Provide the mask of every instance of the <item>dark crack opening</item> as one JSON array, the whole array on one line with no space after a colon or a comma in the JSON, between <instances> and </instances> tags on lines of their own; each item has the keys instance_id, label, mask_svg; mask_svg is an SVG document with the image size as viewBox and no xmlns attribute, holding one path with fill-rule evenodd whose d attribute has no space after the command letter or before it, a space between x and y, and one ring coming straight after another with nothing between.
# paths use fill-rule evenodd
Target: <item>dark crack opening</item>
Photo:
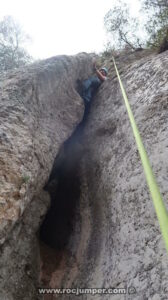
<instances>
[{"instance_id":1,"label":"dark crack opening","mask_svg":"<svg viewBox=\"0 0 168 300\"><path fill-rule=\"evenodd\" d=\"M51 203L50 207L40 228L40 240L49 246L55 249L59 250L63 250L68 243L71 234L73 229L73 223L75 211L80 199L80 182L79 165L83 152L83 148L81 143L84 129L90 107L85 107L85 111L83 119L76 129L72 135L63 145L59 153L56 158L50 175L49 180L45 188L50 194L51 199Z\"/></svg>"}]
</instances>

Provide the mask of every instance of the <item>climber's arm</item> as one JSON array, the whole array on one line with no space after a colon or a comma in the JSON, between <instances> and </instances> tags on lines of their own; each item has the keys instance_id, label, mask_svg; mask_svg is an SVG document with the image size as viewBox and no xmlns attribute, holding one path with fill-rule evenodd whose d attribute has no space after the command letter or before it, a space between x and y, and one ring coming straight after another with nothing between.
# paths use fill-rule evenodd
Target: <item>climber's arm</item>
<instances>
[{"instance_id":1,"label":"climber's arm","mask_svg":"<svg viewBox=\"0 0 168 300\"><path fill-rule=\"evenodd\" d=\"M98 77L101 81L104 81L108 78L106 76L102 75L102 73L97 69L96 65L94 65L96 73Z\"/></svg>"}]
</instances>

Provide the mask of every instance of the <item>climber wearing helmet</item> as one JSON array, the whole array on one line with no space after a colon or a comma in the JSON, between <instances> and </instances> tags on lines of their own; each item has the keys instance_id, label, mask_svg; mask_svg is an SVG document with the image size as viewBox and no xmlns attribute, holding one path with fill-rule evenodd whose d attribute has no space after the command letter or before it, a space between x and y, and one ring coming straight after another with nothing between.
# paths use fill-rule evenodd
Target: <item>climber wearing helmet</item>
<instances>
[{"instance_id":1,"label":"climber wearing helmet","mask_svg":"<svg viewBox=\"0 0 168 300\"><path fill-rule=\"evenodd\" d=\"M107 78L108 71L107 68L103 67L99 69L97 68L95 64L94 63L95 73L96 71L96 76L92 76L82 82L82 91L81 95L84 101L85 105L86 105L92 100L95 93L99 87Z\"/></svg>"}]
</instances>

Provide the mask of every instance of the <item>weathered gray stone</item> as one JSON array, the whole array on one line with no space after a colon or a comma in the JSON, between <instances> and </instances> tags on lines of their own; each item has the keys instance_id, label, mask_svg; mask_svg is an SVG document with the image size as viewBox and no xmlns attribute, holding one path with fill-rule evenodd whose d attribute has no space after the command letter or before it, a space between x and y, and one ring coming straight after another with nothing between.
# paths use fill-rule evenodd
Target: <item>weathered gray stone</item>
<instances>
[{"instance_id":1,"label":"weathered gray stone","mask_svg":"<svg viewBox=\"0 0 168 300\"><path fill-rule=\"evenodd\" d=\"M168 259L151 198L146 183L142 167L130 124L113 67L111 67L111 77L102 86L93 103L85 130L83 145L85 152L81 164L81 196L74 233L71 237L67 257L66 252L56 270L51 277L50 286L55 287L75 287L100 288L105 287L126 288L133 287L137 290L135 294L119 295L86 295L78 296L79 299L135 299L139 300L146 299L167 299L168 273ZM160 55L145 56L137 61L125 63L119 57L117 61L136 121L146 148L166 205L168 206L168 166L167 162L168 150L167 128L168 124L168 85L167 81L168 75L168 61L167 52ZM66 299L67 295L59 297L58 295L53 298ZM74 299L73 295L68 299Z\"/></svg>"},{"instance_id":2,"label":"weathered gray stone","mask_svg":"<svg viewBox=\"0 0 168 300\"><path fill-rule=\"evenodd\" d=\"M77 157L76 149L82 153L79 172L81 185L81 193L74 217L74 227L67 246L61 251L55 250L41 244L41 271L40 278L45 279L45 287L58 288L127 288L130 294L123 295L80 295L78 299L87 300L112 299L116 300L125 299L131 300L135 299L166 300L168 291L168 259L151 198L146 183L142 167L114 69L111 62L107 60L110 70L110 78L103 84L94 100L87 120L83 139L72 148ZM38 64L23 72L23 81L20 81L20 71L7 81L13 83L8 86L6 80L3 87L3 95L6 109L1 110L4 120L0 134L3 152L2 172L8 176L4 180L3 190L6 197L1 197L5 209L1 216L6 220L5 231L1 232L2 239L8 238L1 249L0 274L1 293L0 299L5 300L38 299L37 291L38 277L40 272L38 244L35 234L49 204L49 195L41 189L47 180L55 156L64 140L68 138L81 118L83 111L81 99L74 88L76 79L87 77L90 72L91 57L83 54L73 58L60 57ZM167 132L168 120L167 113L168 103L167 95L168 61L167 52L159 55L145 52L122 54L116 58L132 109L166 205L168 208L168 168L167 161L168 147ZM11 212L3 199L8 200L15 212L19 206L21 217L15 216L10 223ZM75 299L75 295L46 295L43 299ZM28 79L36 81L33 93ZM15 108L16 101L13 95L22 103ZM22 198L15 199L18 189ZM131 287L136 288L136 294L131 294ZM54 79L57 72L59 80ZM15 81L17 86L15 95ZM8 130L4 130L5 123Z\"/></svg>"},{"instance_id":3,"label":"weathered gray stone","mask_svg":"<svg viewBox=\"0 0 168 300\"><path fill-rule=\"evenodd\" d=\"M93 66L92 62L93 56L84 53L73 57L61 56L48 59L11 73L0 83L0 175L1 179L0 184L0 239L1 243L0 274L0 300L11 299L37 299L37 292L36 288L39 274L39 257L37 241L35 234L38 229L42 217L46 212L49 202L49 197L47 192L41 191L48 179L55 157L64 141L71 135L74 129L82 118L84 110L83 102L76 90L76 81L79 79L85 79L91 74Z\"/></svg>"},{"instance_id":4,"label":"weathered gray stone","mask_svg":"<svg viewBox=\"0 0 168 300\"><path fill-rule=\"evenodd\" d=\"M83 266L83 274L79 273L76 280L77 285L82 285L84 273L89 287L100 287L128 287L132 286L136 288L137 293L133 295L128 295L126 299L157 299L157 294L162 299L167 299L164 289L168 286L168 259L151 198L147 188L142 167L133 136L117 79L113 78L105 83L101 89L98 96L93 104L86 130L86 137L85 144L89 145L85 160L87 190L83 192L85 199L90 205L90 211L92 223L88 240L83 251L87 256L87 264ZM130 65L126 65L122 70L122 79L127 92L134 115L146 148L166 205L168 206L168 166L167 162L168 150L167 128L168 124L168 60L167 51L163 54L146 57ZM96 296L96 299L124 299L126 296L109 296ZM86 299L93 299L89 295ZM120 59L117 64L120 65Z\"/></svg>"}]
</instances>

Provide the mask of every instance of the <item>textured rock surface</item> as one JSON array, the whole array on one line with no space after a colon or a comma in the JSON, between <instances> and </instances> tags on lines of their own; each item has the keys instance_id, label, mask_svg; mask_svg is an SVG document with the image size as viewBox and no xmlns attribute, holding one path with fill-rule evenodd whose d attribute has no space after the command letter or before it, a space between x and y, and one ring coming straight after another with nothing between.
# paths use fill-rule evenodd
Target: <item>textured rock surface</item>
<instances>
[{"instance_id":1,"label":"textured rock surface","mask_svg":"<svg viewBox=\"0 0 168 300\"><path fill-rule=\"evenodd\" d=\"M141 164L115 73L111 64L110 71L110 78L102 85L92 105L86 124L83 140L77 140L75 145L64 153L70 157L66 159L65 170L71 168L70 177L75 169L71 160L71 150L75 153L72 157L81 157L80 168L78 170L81 192L73 219L73 231L66 246L60 250L53 249L42 243L40 248L41 252L41 267L37 241L35 233L49 203L49 195L41 189L47 180L55 157L64 140L69 137L82 116L83 108L81 100L74 88L76 79L88 76L91 57L83 54L73 58L62 57L51 59L31 67L26 71L15 73L1 85L2 95L2 104L1 113L2 121L0 162L3 184L1 188L2 193L1 205L3 210L1 216L1 243L7 238L1 249L0 268L0 300L38 300L37 290L38 274L44 287L68 288L72 287L85 288L124 288L135 287L136 294L118 295L83 295L76 298L87 300L98 299L130 300L137 299L166 300L168 293L168 259L151 199L146 184ZM118 56L117 62L141 134L167 207L168 207L168 166L167 162L168 150L167 130L168 122L167 112L168 106L167 95L168 61L167 52L158 55L142 52ZM43 300L60 299L75 299L75 295L45 295ZM69 211L69 203L72 199L71 192L67 198Z\"/></svg>"},{"instance_id":2,"label":"textured rock surface","mask_svg":"<svg viewBox=\"0 0 168 300\"><path fill-rule=\"evenodd\" d=\"M72 133L74 129L82 118L84 109L82 100L76 90L76 80L88 77L92 70L92 56L83 53L73 57L68 57L64 56L56 57L34 64L25 69L19 70L8 75L0 84L0 175L1 179L0 184L0 240L1 244L0 273L0 299L4 300L17 299L37 299L37 290L35 290L39 268L38 249L35 234L39 226L40 218L44 215L49 204L49 198L47 193L41 190L47 181L55 158L61 145Z\"/></svg>"},{"instance_id":3,"label":"textured rock surface","mask_svg":"<svg viewBox=\"0 0 168 300\"><path fill-rule=\"evenodd\" d=\"M113 79L105 84L94 104L87 127L89 132L86 137L89 147L86 159L87 163L86 170L86 178L88 189L87 194L92 208L91 212L93 224L91 228L90 235L86 249L88 265L87 277L89 286L124 287L134 286L138 292L134 295L130 295L126 299L166 299L168 283L168 260L151 199L149 195L137 150L117 80ZM122 78L140 131L166 204L168 205L168 166L167 162L168 150L167 130L168 122L167 112L168 108L168 85L167 81L168 75L168 60L167 53L148 58L144 58L139 61L125 67L122 71ZM113 299L124 299L123 295L113 296ZM80 275L76 281L80 284ZM112 299L108 296L103 298Z\"/></svg>"},{"instance_id":4,"label":"textured rock surface","mask_svg":"<svg viewBox=\"0 0 168 300\"><path fill-rule=\"evenodd\" d=\"M50 274L50 279L47 284L51 287L61 287L97 288L107 287L123 288L135 287L136 293L132 295L98 295L94 296L88 295L77 296L81 299L141 299L167 299L168 287L168 258L160 232L158 223L152 202L146 184L141 164L115 73L112 67L112 78L104 83L93 103L85 130L83 145L85 152L81 162L81 196L74 223L74 231L69 242L69 245L60 258L60 263ZM136 60L132 64L117 60L132 108L155 174L166 204L168 207L168 165L167 161L168 151L167 129L168 125L168 85L167 81L168 75L168 52L158 55L153 55ZM67 299L67 295L55 296L45 299ZM74 295L69 295L69 299L74 299Z\"/></svg>"}]
</instances>

